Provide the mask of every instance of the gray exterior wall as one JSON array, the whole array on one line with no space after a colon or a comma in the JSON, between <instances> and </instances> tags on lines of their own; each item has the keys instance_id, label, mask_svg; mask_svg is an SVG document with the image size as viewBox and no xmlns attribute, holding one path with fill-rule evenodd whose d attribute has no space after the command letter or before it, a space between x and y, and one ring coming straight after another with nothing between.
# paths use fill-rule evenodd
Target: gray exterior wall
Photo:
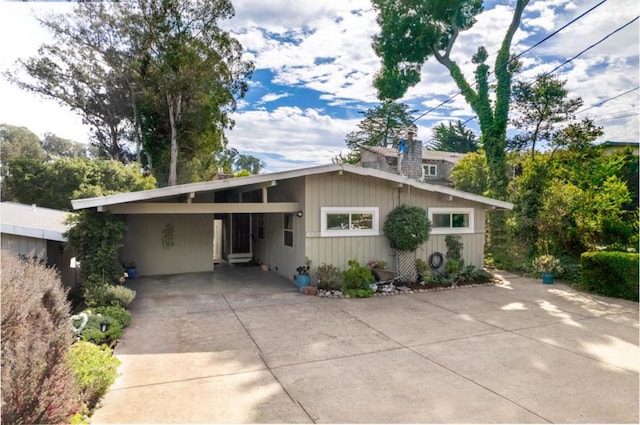
<instances>
[{"instance_id":1,"label":"gray exterior wall","mask_svg":"<svg viewBox=\"0 0 640 425\"><path fill-rule=\"evenodd\" d=\"M483 267L483 261L485 237L485 217L483 205L456 199L450 200L437 194L417 190L406 187L400 188L387 181L344 173L344 175L316 175L306 177L307 196L305 204L306 254L312 261L312 266L317 266L323 263L331 264L345 270L350 259L355 259L363 264L374 258L383 259L390 265L395 265L395 250L391 248L387 239L382 232L382 227L389 212L397 206L404 203L428 209L436 207L457 208L474 208L474 234L461 234L463 243L463 258L466 264L471 264L479 268ZM322 207L379 207L380 221L380 236L320 237L320 209ZM418 249L417 257L425 260L434 252L446 253L445 236L431 234L428 242Z\"/></svg>"},{"instance_id":2,"label":"gray exterior wall","mask_svg":"<svg viewBox=\"0 0 640 425\"><path fill-rule=\"evenodd\" d=\"M128 229L124 239L124 246L121 250L119 259L121 263L135 261L137 269L139 275L159 275L209 271L213 271L213 215L204 214L184 215L146 215L127 215ZM167 224L173 224L173 246L163 248L162 237Z\"/></svg>"},{"instance_id":3,"label":"gray exterior wall","mask_svg":"<svg viewBox=\"0 0 640 425\"><path fill-rule=\"evenodd\" d=\"M53 266L59 271L63 285L67 288L72 288L79 283L80 277L80 272L70 268L70 261L74 254L64 250L65 243L61 242L10 234L1 234L1 246L3 250L7 250L17 255L22 255L26 257L31 257L35 256L45 258L48 265Z\"/></svg>"}]
</instances>

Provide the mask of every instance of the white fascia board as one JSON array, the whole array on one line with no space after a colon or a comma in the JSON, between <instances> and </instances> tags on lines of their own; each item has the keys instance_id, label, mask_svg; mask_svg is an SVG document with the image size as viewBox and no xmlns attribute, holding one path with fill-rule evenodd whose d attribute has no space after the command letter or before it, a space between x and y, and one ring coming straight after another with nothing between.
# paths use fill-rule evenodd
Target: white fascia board
<instances>
[{"instance_id":1,"label":"white fascia board","mask_svg":"<svg viewBox=\"0 0 640 425\"><path fill-rule=\"evenodd\" d=\"M53 241L66 242L67 240L63 235L63 233L51 230L22 226L4 223L0 224L0 233L5 234L10 234L20 236L29 237L37 239L51 240Z\"/></svg>"},{"instance_id":2,"label":"white fascia board","mask_svg":"<svg viewBox=\"0 0 640 425\"><path fill-rule=\"evenodd\" d=\"M344 165L345 172L346 171L365 176L369 176L384 179L402 184L406 184L416 188L452 196L458 198L480 203L493 207L501 209L513 209L513 204L508 202L498 200L454 189L444 186L420 182L416 180L391 173L386 172L369 168L356 167L351 165Z\"/></svg>"},{"instance_id":3,"label":"white fascia board","mask_svg":"<svg viewBox=\"0 0 640 425\"><path fill-rule=\"evenodd\" d=\"M301 169L234 178L186 184L156 189L82 199L72 200L72 205L75 210L133 202L162 198L191 193L215 190L222 190L264 183L267 182L299 177L307 175L322 173L340 169L340 165L331 164L321 166L305 168Z\"/></svg>"}]
</instances>

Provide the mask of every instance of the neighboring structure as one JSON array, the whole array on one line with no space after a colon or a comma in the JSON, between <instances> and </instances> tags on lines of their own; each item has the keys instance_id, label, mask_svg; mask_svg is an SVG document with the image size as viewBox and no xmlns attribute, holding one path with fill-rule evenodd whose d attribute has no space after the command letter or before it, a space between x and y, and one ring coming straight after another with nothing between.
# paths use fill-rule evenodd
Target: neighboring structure
<instances>
[{"instance_id":1,"label":"neighboring structure","mask_svg":"<svg viewBox=\"0 0 640 425\"><path fill-rule=\"evenodd\" d=\"M27 205L10 202L1 202L0 207L0 229L1 247L17 255L27 257L38 257L45 261L49 266L54 266L60 271L62 280L66 287L71 288L77 284L75 269L70 268L72 255L64 250L66 239L62 234L68 229L64 222L69 214L69 212L45 208L34 205Z\"/></svg>"},{"instance_id":2,"label":"neighboring structure","mask_svg":"<svg viewBox=\"0 0 640 425\"><path fill-rule=\"evenodd\" d=\"M604 149L605 153L610 154L616 152L622 151L630 147L634 155L640 155L640 142L628 142L610 141L606 141L598 145Z\"/></svg>"},{"instance_id":3,"label":"neighboring structure","mask_svg":"<svg viewBox=\"0 0 640 425\"><path fill-rule=\"evenodd\" d=\"M430 183L448 186L452 186L450 175L452 168L466 155L461 153L438 151L424 150L420 141L414 139L410 132L407 138L407 152L399 163L399 153L398 149L382 147L372 147L362 146L360 150L361 159L359 164L365 168L370 168L395 174L399 174Z\"/></svg>"},{"instance_id":4,"label":"neighboring structure","mask_svg":"<svg viewBox=\"0 0 640 425\"><path fill-rule=\"evenodd\" d=\"M418 258L426 259L434 252L446 253L445 236L451 234L462 235L464 263L483 267L485 236L485 210L512 209L512 204L369 168L334 164L289 171L189 184L144 191L72 201L74 209L95 209L100 212L126 215L128 227L119 261L135 261L140 275L156 275L192 272L213 271L215 261L253 261L270 265L271 270L290 278L295 274L295 269L310 260L312 269L324 263L345 269L350 258L365 263L374 258L386 260L388 264L395 264L395 254L382 230L387 214L398 205L405 204L422 207L427 210L433 224L429 241L417 251Z\"/></svg>"}]
</instances>

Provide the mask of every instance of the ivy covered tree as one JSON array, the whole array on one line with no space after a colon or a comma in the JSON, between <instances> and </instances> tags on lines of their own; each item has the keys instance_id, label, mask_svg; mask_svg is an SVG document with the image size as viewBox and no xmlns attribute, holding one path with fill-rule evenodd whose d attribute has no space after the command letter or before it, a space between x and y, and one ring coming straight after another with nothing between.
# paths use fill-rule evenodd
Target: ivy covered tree
<instances>
[{"instance_id":1,"label":"ivy covered tree","mask_svg":"<svg viewBox=\"0 0 640 425\"><path fill-rule=\"evenodd\" d=\"M481 132L481 142L485 150L489 172L489 195L498 199L507 199L507 185L506 130L508 121L512 76L518 65L513 59L510 49L513 38L529 0L516 0L511 20L506 30L492 70L497 81L490 85L489 78L490 67L486 62L489 55L484 46L479 46L475 55L470 60L475 64L474 85L467 81L459 66L451 57L451 52L460 33L471 28L475 24L477 15L483 11L482 0L442 0L426 1L404 0L372 0L381 32L373 38L373 46L376 53L382 60L382 67L374 81L380 99L397 99L403 96L409 87L416 85L420 80L421 67L431 56L447 69L450 75L467 102L478 116ZM505 242L506 228L505 216L501 213L493 213L490 220L490 246L500 246Z\"/></svg>"}]
</instances>

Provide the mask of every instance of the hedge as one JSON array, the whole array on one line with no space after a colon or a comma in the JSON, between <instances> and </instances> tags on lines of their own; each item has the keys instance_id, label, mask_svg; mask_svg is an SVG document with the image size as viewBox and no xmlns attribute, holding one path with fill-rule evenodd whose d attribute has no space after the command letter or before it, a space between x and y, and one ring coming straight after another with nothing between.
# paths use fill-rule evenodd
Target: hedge
<instances>
[{"instance_id":1,"label":"hedge","mask_svg":"<svg viewBox=\"0 0 640 425\"><path fill-rule=\"evenodd\" d=\"M581 255L582 281L580 285L581 289L588 291L597 293L602 295L638 301L639 293L639 254L633 253L606 251L599 251L595 252L586 252Z\"/></svg>"}]
</instances>

